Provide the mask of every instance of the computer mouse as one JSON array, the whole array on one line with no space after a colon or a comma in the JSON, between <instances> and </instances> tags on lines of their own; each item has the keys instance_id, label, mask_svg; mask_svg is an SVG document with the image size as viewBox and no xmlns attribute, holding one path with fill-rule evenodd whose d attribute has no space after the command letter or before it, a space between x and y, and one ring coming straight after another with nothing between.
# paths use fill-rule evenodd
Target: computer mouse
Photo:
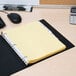
<instances>
[{"instance_id":1,"label":"computer mouse","mask_svg":"<svg viewBox=\"0 0 76 76\"><path fill-rule=\"evenodd\" d=\"M22 20L21 16L19 14L15 13L11 13L6 16L10 19L10 21L16 24L20 23Z\"/></svg>"},{"instance_id":2,"label":"computer mouse","mask_svg":"<svg viewBox=\"0 0 76 76\"><path fill-rule=\"evenodd\" d=\"M4 28L6 25L0 16L0 28Z\"/></svg>"}]
</instances>

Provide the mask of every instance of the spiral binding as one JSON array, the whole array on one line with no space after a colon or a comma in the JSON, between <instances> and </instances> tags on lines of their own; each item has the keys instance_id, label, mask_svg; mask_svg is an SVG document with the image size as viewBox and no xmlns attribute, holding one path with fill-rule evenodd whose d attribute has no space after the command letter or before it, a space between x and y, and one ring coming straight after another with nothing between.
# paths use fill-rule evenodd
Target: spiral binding
<instances>
[{"instance_id":1,"label":"spiral binding","mask_svg":"<svg viewBox=\"0 0 76 76\"><path fill-rule=\"evenodd\" d=\"M28 60L27 56L24 56L16 46L16 44L15 44L8 38L6 33L1 32L1 35L7 42L16 53L22 60L27 66L28 64Z\"/></svg>"}]
</instances>

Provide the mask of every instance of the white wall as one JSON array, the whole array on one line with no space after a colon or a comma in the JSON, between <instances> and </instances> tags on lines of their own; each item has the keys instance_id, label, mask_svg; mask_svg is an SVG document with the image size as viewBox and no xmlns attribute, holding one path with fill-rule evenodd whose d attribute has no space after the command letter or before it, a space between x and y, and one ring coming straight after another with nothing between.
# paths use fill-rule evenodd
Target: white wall
<instances>
[{"instance_id":1,"label":"white wall","mask_svg":"<svg viewBox=\"0 0 76 76\"><path fill-rule=\"evenodd\" d=\"M0 0L0 4L18 4L31 5L38 5L39 4L39 0Z\"/></svg>"},{"instance_id":2,"label":"white wall","mask_svg":"<svg viewBox=\"0 0 76 76\"><path fill-rule=\"evenodd\" d=\"M26 0L27 4L30 5L30 4L33 5L38 5L39 4L39 0Z\"/></svg>"}]
</instances>

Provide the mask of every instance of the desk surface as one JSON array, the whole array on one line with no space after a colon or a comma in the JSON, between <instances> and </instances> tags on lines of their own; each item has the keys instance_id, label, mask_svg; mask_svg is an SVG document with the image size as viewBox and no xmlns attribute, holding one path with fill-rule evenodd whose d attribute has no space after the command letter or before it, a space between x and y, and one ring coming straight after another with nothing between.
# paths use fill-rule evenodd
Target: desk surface
<instances>
[{"instance_id":1,"label":"desk surface","mask_svg":"<svg viewBox=\"0 0 76 76\"><path fill-rule=\"evenodd\" d=\"M69 40L75 45L76 45L76 25L73 25L69 24L69 11L71 10L67 9L49 9L35 8L34 7L33 12L29 13L31 12L16 12L19 13L22 17L22 23L21 23L17 25L10 22L6 15L7 14L5 14L1 12L0 11L0 15L5 22L7 26L3 29L0 30L0 32L7 29L11 29L19 26L24 25L27 23L37 20L44 19L47 21L55 28L61 33ZM76 47L75 47L71 49L66 51L54 56L40 62L36 64L21 71L17 73L12 75L13 76L76 76L76 58L75 60L76 56Z\"/></svg>"}]
</instances>

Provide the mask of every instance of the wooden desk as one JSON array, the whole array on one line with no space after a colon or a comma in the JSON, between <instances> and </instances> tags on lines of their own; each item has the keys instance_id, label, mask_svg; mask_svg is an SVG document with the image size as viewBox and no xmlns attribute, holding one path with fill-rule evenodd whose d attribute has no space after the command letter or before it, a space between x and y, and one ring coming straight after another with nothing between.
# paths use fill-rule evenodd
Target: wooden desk
<instances>
[{"instance_id":1,"label":"wooden desk","mask_svg":"<svg viewBox=\"0 0 76 76\"><path fill-rule=\"evenodd\" d=\"M18 12L22 17L22 23L18 25L16 25L10 22L6 15L7 14L0 13L1 16L4 20L7 25L6 28L5 28L1 30L0 31L7 30L5 29L10 29L20 26L25 25L25 24L35 20L45 19L46 20L54 27L60 32L69 40L75 45L76 45L76 25L73 25L69 24L69 11L71 10L67 9L46 9L38 8L34 8L34 9L32 13L28 12ZM12 75L13 76L76 76L76 47L75 47L71 49L66 51L54 56L47 59L36 64L21 71L17 73Z\"/></svg>"}]
</instances>

